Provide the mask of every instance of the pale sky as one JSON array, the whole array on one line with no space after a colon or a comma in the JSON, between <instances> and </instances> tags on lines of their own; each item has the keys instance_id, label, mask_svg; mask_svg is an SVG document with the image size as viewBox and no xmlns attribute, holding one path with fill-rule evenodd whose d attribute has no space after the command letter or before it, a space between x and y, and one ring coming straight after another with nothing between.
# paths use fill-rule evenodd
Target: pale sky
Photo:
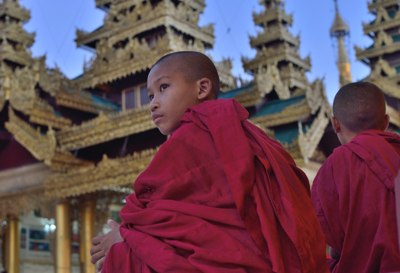
<instances>
[{"instance_id":1,"label":"pale sky","mask_svg":"<svg viewBox=\"0 0 400 273\"><path fill-rule=\"evenodd\" d=\"M91 31L102 25L104 12L95 8L95 0L20 0L21 5L31 10L31 19L24 27L30 32L36 32L36 41L31 50L35 57L46 54L48 67L53 67L57 65L69 78L73 78L81 74L84 60L89 60L93 54L83 49L77 48L74 41L77 27L86 31ZM291 32L295 35L300 35L301 44L300 49L300 54L303 58L310 54L312 66L311 72L307 74L310 81L320 77L324 79L329 101L331 101L339 86L338 74L335 60L337 52L335 44L329 35L329 30L334 18L335 11L333 0L285 0L286 12L293 14L294 20ZM254 25L251 14L255 11L260 11L261 7L258 0L206 0L206 10L201 16L200 26L213 22L215 29L215 42L214 49L209 52L216 62L224 58L231 58L234 65L233 74L248 79L252 78L242 70L241 57L254 57L255 51L249 46L249 36L255 36L260 29ZM354 44L364 48L372 44L372 40L363 34L362 24L371 21L373 17L367 11L367 0L338 0L340 10L343 18L348 24L350 28L350 36L347 42L347 48L352 67L353 80L360 80L369 74L369 68L355 58Z\"/></svg>"}]
</instances>

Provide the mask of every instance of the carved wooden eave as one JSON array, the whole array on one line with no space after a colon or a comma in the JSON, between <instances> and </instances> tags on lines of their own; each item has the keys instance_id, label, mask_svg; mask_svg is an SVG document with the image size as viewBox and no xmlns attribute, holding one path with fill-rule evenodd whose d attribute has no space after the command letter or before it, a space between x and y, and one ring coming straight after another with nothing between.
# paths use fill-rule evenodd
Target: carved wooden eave
<instances>
[{"instance_id":1,"label":"carved wooden eave","mask_svg":"<svg viewBox=\"0 0 400 273\"><path fill-rule=\"evenodd\" d=\"M256 37L250 37L250 44L252 48L254 48L276 41L283 41L287 42L292 45L298 47L300 43L299 38L300 37L293 37L293 36L288 30L285 26L279 25L275 25L277 26L272 26L263 32L258 34Z\"/></svg>"},{"instance_id":2,"label":"carved wooden eave","mask_svg":"<svg viewBox=\"0 0 400 273\"><path fill-rule=\"evenodd\" d=\"M307 89L305 94L308 105L309 106L311 110L311 114L314 114L322 107L327 110L329 115L331 114L331 108L327 99L326 94L325 88L322 79L318 79L311 83L311 84L309 88Z\"/></svg>"},{"instance_id":3,"label":"carved wooden eave","mask_svg":"<svg viewBox=\"0 0 400 273\"><path fill-rule=\"evenodd\" d=\"M7 15L20 20L20 21L25 22L29 20L30 18L30 12L26 9L20 6L17 1L9 1L5 0L7 1L2 1L2 3L0 3L0 17Z\"/></svg>"},{"instance_id":4,"label":"carved wooden eave","mask_svg":"<svg viewBox=\"0 0 400 273\"><path fill-rule=\"evenodd\" d=\"M64 91L59 91L55 96L56 101L57 105L92 113L99 114L100 112L109 113L115 112L116 110L114 106L94 103L90 93L83 91L76 91L72 92Z\"/></svg>"},{"instance_id":5,"label":"carved wooden eave","mask_svg":"<svg viewBox=\"0 0 400 273\"><path fill-rule=\"evenodd\" d=\"M320 142L329 123L329 117L330 113L329 109L325 109L325 107L322 107L316 118L313 121L310 127L305 134L303 131L303 126L301 122L298 123L299 128L299 132L298 141L301 152L305 162L309 161L312 156L317 148Z\"/></svg>"},{"instance_id":6,"label":"carved wooden eave","mask_svg":"<svg viewBox=\"0 0 400 273\"><path fill-rule=\"evenodd\" d=\"M390 65L387 61L383 59L379 59L376 63L371 73L365 80L370 81L376 84L382 88L386 94L395 98L400 99L400 93L398 81L399 81L398 76L394 68L390 66ZM382 74L387 75L382 77Z\"/></svg>"},{"instance_id":7,"label":"carved wooden eave","mask_svg":"<svg viewBox=\"0 0 400 273\"><path fill-rule=\"evenodd\" d=\"M35 37L35 33L28 33L23 29L21 25L17 24L6 23L0 22L0 37L7 37L7 39L11 40L18 43L22 44L26 47L31 47L34 42Z\"/></svg>"},{"instance_id":8,"label":"carved wooden eave","mask_svg":"<svg viewBox=\"0 0 400 273\"><path fill-rule=\"evenodd\" d=\"M310 109L305 98L299 102L295 104L289 106L285 108L280 112L261 116L250 119L255 123L259 124L264 127L270 127L287 124L300 120L305 119L311 114Z\"/></svg>"},{"instance_id":9,"label":"carved wooden eave","mask_svg":"<svg viewBox=\"0 0 400 273\"><path fill-rule=\"evenodd\" d=\"M4 218L8 214L19 215L32 210L32 209L39 208L47 204L47 200L44 195L43 184L45 179L52 171L42 163L38 163L31 165L0 171L0 219Z\"/></svg>"},{"instance_id":10,"label":"carved wooden eave","mask_svg":"<svg viewBox=\"0 0 400 273\"><path fill-rule=\"evenodd\" d=\"M259 13L253 12L253 20L256 25L262 25L266 22L276 21L280 22L284 22L288 24L288 25L292 25L293 21L293 19L292 15L287 14L284 10L280 9L276 10L268 9L263 12Z\"/></svg>"},{"instance_id":11,"label":"carved wooden eave","mask_svg":"<svg viewBox=\"0 0 400 273\"><path fill-rule=\"evenodd\" d=\"M258 89L257 91L256 87L253 87L253 89L247 92L240 94L239 95L235 97L235 100L240 103L243 107L250 107L256 105L260 103L262 99L259 94Z\"/></svg>"},{"instance_id":12,"label":"carved wooden eave","mask_svg":"<svg viewBox=\"0 0 400 273\"><path fill-rule=\"evenodd\" d=\"M89 121L85 122L78 126L73 126L64 130L62 130L56 133L57 141L62 149L67 150L74 150L106 142L118 138L142 132L156 128L150 117L150 112L147 106L142 108L129 110L129 111L111 114L109 115L101 114L96 118Z\"/></svg>"},{"instance_id":13,"label":"carved wooden eave","mask_svg":"<svg viewBox=\"0 0 400 273\"><path fill-rule=\"evenodd\" d=\"M388 11L383 8L379 7L381 8L378 8L378 12L376 18L373 22L374 23L363 23L363 29L365 34L367 35L371 33L372 32L377 32L383 30L387 30L396 27L400 25L400 12L397 12L395 17L391 18L388 13Z\"/></svg>"},{"instance_id":14,"label":"carved wooden eave","mask_svg":"<svg viewBox=\"0 0 400 273\"><path fill-rule=\"evenodd\" d=\"M60 172L66 172L66 171L71 169L72 168L80 167L92 165L93 163L89 161L84 160L77 158L74 156L68 151L64 151L59 148L56 148L56 151L50 162L48 162L50 168L55 171Z\"/></svg>"},{"instance_id":15,"label":"carved wooden eave","mask_svg":"<svg viewBox=\"0 0 400 273\"><path fill-rule=\"evenodd\" d=\"M391 6L398 5L398 0L381 0L377 1L370 1L368 5L368 7L369 11L373 11L382 6L382 7L386 7Z\"/></svg>"},{"instance_id":16,"label":"carved wooden eave","mask_svg":"<svg viewBox=\"0 0 400 273\"><path fill-rule=\"evenodd\" d=\"M232 61L229 59L225 59L220 62L216 62L215 64L219 75L221 88L222 91L226 90L230 90L236 87L235 80L231 72L232 68Z\"/></svg>"},{"instance_id":17,"label":"carved wooden eave","mask_svg":"<svg viewBox=\"0 0 400 273\"><path fill-rule=\"evenodd\" d=\"M15 49L10 45L4 42L0 44L0 59L1 61L6 60L25 66L30 66L32 63L32 58L30 54L24 49L23 48L19 49Z\"/></svg>"},{"instance_id":18,"label":"carved wooden eave","mask_svg":"<svg viewBox=\"0 0 400 273\"><path fill-rule=\"evenodd\" d=\"M302 59L296 51L292 48L283 45L282 47L277 49L269 48L264 48L256 53L255 58L251 59L246 58L242 58L243 67L247 70L253 71L253 73L257 71L261 66L267 64L279 63L283 61L291 62L301 68L305 71L309 71L311 67L311 61L309 57Z\"/></svg>"},{"instance_id":19,"label":"carved wooden eave","mask_svg":"<svg viewBox=\"0 0 400 273\"><path fill-rule=\"evenodd\" d=\"M35 76L35 72L26 66L25 68L16 70L13 75L10 75L9 88L9 100L14 109L18 110L29 116L29 120L34 123L47 126L54 128L63 128L72 124L71 120L56 115L53 108L45 101L39 98L37 95L35 87L37 83Z\"/></svg>"},{"instance_id":20,"label":"carved wooden eave","mask_svg":"<svg viewBox=\"0 0 400 273\"><path fill-rule=\"evenodd\" d=\"M42 101L36 98L35 103L35 104L32 110L31 110L27 113L31 122L53 128L60 129L68 127L72 124L72 120L65 118L61 116L56 116L53 109Z\"/></svg>"},{"instance_id":21,"label":"carved wooden eave","mask_svg":"<svg viewBox=\"0 0 400 273\"><path fill-rule=\"evenodd\" d=\"M201 40L211 46L214 42L213 27L209 25L204 27L200 27L185 20L184 14L177 13L175 9L170 7L165 8L165 5L158 5L154 10L150 10L139 22L135 19L123 20L119 23L112 23L106 24L94 31L90 33L81 30L77 30L76 35L76 42L78 46L87 45L95 43L102 39L109 38L111 44L125 39L128 37L134 37L141 33L164 26L172 26L182 32Z\"/></svg>"},{"instance_id":22,"label":"carved wooden eave","mask_svg":"<svg viewBox=\"0 0 400 273\"><path fill-rule=\"evenodd\" d=\"M90 68L86 69L84 74L79 78L74 81L77 84L82 88L96 87L97 85L109 83L119 79L139 72L143 72L150 69L153 64L162 56L172 51L183 50L187 50L204 51L205 49L199 40L190 45L185 42L182 37L177 36L173 34L171 29L167 29L167 34L155 42L154 47L149 47L145 42L141 42L136 39L130 40L126 48L115 50L106 45L105 51L110 53L98 54Z\"/></svg>"},{"instance_id":23,"label":"carved wooden eave","mask_svg":"<svg viewBox=\"0 0 400 273\"><path fill-rule=\"evenodd\" d=\"M308 88L308 81L305 75L305 71L301 68L296 67L292 64L294 63L290 63L286 66L282 67L280 73L282 81L287 84L288 87L295 87L295 86L301 89L304 89Z\"/></svg>"},{"instance_id":24,"label":"carved wooden eave","mask_svg":"<svg viewBox=\"0 0 400 273\"><path fill-rule=\"evenodd\" d=\"M365 59L369 59L376 58L385 54L389 54L393 53L398 52L400 51L400 43L393 43L393 41L392 37L386 36L388 37L387 42L388 43L384 46L378 43L378 38L375 43L374 47L370 48L364 50L359 47L355 46L355 48L357 59L361 60L365 62L369 62ZM384 34L382 35L386 35L388 34Z\"/></svg>"},{"instance_id":25,"label":"carved wooden eave","mask_svg":"<svg viewBox=\"0 0 400 273\"><path fill-rule=\"evenodd\" d=\"M94 88L101 84L105 84L110 83L131 75L144 71L149 70L154 63L163 55L171 51L172 50L166 49L163 51L149 51L146 56L143 55L139 58L134 59L136 60L118 58L114 60L120 60L119 65L108 65L99 63L94 65L92 69L86 71L81 77L74 80L74 82L83 89L88 88Z\"/></svg>"},{"instance_id":26,"label":"carved wooden eave","mask_svg":"<svg viewBox=\"0 0 400 273\"><path fill-rule=\"evenodd\" d=\"M65 173L55 174L47 178L44 186L46 196L53 198L65 198L108 189L111 187L131 185L139 174L149 163L153 157L157 149L150 149L123 158L113 159L109 159L105 157L95 166L91 166L76 168L74 168Z\"/></svg>"},{"instance_id":27,"label":"carved wooden eave","mask_svg":"<svg viewBox=\"0 0 400 273\"><path fill-rule=\"evenodd\" d=\"M53 130L48 130L46 134L43 134L21 119L17 116L11 107L9 107L9 121L4 124L6 128L22 146L24 146L33 156L39 160L42 160L46 162L50 162L55 153L56 147L56 141L55 134Z\"/></svg>"},{"instance_id":28,"label":"carved wooden eave","mask_svg":"<svg viewBox=\"0 0 400 273\"><path fill-rule=\"evenodd\" d=\"M377 78L367 78L366 80L372 82L381 88L386 94L395 98L400 99L399 85L393 80L391 80L385 77L381 77Z\"/></svg>"},{"instance_id":29,"label":"carved wooden eave","mask_svg":"<svg viewBox=\"0 0 400 273\"><path fill-rule=\"evenodd\" d=\"M290 92L287 84L283 82L281 77L280 72L277 67L276 63L267 66L266 70L263 68L255 74L255 81L257 85L257 89L261 97L263 97L273 91L275 91L280 99L288 99L290 96Z\"/></svg>"}]
</instances>

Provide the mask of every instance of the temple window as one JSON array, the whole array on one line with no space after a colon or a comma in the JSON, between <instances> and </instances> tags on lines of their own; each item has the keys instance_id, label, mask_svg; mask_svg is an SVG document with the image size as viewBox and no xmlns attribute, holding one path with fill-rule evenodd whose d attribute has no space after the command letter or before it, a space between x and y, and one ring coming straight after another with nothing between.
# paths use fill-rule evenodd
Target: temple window
<instances>
[{"instance_id":1,"label":"temple window","mask_svg":"<svg viewBox=\"0 0 400 273\"><path fill-rule=\"evenodd\" d=\"M122 95L122 107L123 111L130 109L137 108L148 104L149 103L149 99L147 93L147 89L145 84L144 84L132 87L123 90Z\"/></svg>"}]
</instances>

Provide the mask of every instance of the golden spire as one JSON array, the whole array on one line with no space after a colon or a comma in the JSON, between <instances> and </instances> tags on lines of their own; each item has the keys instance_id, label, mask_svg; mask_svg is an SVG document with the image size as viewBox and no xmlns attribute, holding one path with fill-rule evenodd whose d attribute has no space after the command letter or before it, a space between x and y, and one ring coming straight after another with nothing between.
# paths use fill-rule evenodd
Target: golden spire
<instances>
[{"instance_id":1,"label":"golden spire","mask_svg":"<svg viewBox=\"0 0 400 273\"><path fill-rule=\"evenodd\" d=\"M337 0L334 0L335 4L335 18L330 30L330 35L337 40L338 51L338 55L337 64L339 72L339 80L341 86L352 81L351 72L351 68L344 41L345 37L349 35L349 27L342 18L339 11Z\"/></svg>"}]
</instances>

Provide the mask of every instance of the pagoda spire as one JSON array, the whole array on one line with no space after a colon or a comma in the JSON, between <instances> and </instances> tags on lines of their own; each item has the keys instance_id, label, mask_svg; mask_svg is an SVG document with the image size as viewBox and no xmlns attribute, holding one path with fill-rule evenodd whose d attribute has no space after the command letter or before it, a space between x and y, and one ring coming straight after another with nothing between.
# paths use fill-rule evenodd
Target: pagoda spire
<instances>
[{"instance_id":1,"label":"pagoda spire","mask_svg":"<svg viewBox=\"0 0 400 273\"><path fill-rule=\"evenodd\" d=\"M253 19L255 24L263 30L255 37L250 37L250 41L251 47L257 51L256 56L250 60L243 58L243 64L245 71L249 72L254 75L257 84L260 91L261 95L269 95L284 99L300 94L306 89L309 84L304 73L309 71L311 66L309 57L302 59L299 55L299 49L300 41L299 37L295 37L289 32L289 28L292 24L292 16L287 14L284 9L284 0L260 0L260 2L265 8L262 12L253 14Z\"/></svg>"},{"instance_id":2,"label":"pagoda spire","mask_svg":"<svg viewBox=\"0 0 400 273\"><path fill-rule=\"evenodd\" d=\"M342 17L339 11L338 4L337 0L334 0L335 6L335 18L330 30L331 37L337 40L337 48L338 52L337 65L339 72L339 81L341 86L351 82L352 80L351 71L351 67L349 59L346 51L345 42L344 42L346 37L349 37L350 32L348 26Z\"/></svg>"}]
</instances>

